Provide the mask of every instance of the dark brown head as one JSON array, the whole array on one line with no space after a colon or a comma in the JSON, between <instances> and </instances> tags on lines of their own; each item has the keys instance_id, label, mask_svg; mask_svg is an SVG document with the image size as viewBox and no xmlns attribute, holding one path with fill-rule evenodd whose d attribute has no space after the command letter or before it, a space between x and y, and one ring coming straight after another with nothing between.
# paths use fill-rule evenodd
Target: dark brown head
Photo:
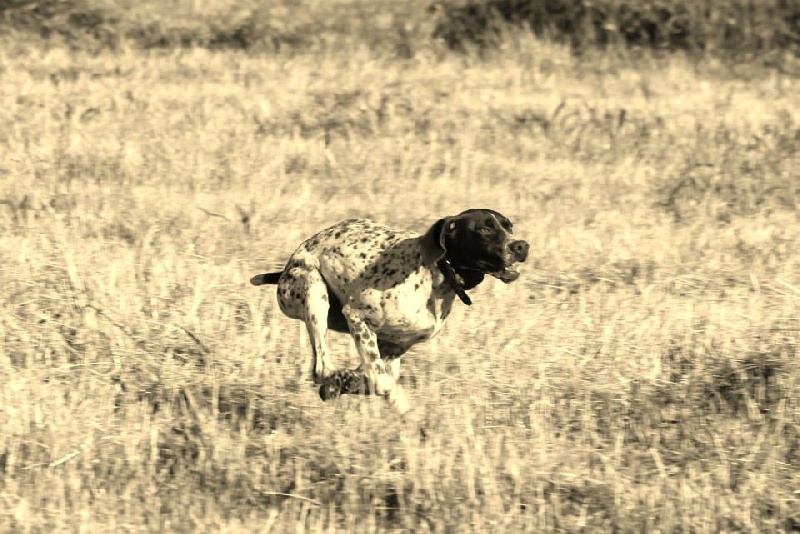
<instances>
[{"instance_id":1,"label":"dark brown head","mask_svg":"<svg viewBox=\"0 0 800 534\"><path fill-rule=\"evenodd\" d=\"M515 239L512 234L512 224L510 220L498 212L488 209L471 209L451 217L446 217L437 221L422 238L423 260L429 264L444 258L449 261L458 274L474 277L480 277L472 286L477 285L486 273L506 283L510 283L519 277L519 273L514 264L526 261L529 250L529 244L522 240Z\"/></svg>"}]
</instances>

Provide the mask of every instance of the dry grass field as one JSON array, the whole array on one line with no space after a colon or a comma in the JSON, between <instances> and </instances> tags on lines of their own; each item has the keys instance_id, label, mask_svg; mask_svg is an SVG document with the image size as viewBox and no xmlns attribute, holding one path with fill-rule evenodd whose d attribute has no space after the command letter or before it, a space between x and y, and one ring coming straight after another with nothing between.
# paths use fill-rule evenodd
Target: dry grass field
<instances>
[{"instance_id":1,"label":"dry grass field","mask_svg":"<svg viewBox=\"0 0 800 534\"><path fill-rule=\"evenodd\" d=\"M774 69L730 67L711 58L629 56L619 51L574 56L565 48L519 33L489 56L431 51L403 59L360 46L292 55L203 50L144 51L126 47L97 53L33 46L3 47L0 63L0 532L482 532L788 532L800 530L800 160L800 78ZM473 307L457 305L440 336L403 356L403 380L425 438L378 399L349 397L322 404L306 373L310 350L303 325L280 315L273 290L247 284L254 273L280 266L301 240L332 222L355 216L422 231L438 218L471 207L495 208L515 220L515 233L531 242L532 254L518 283L507 286L491 279L472 292ZM355 365L358 359L349 337L329 334L336 363Z\"/></svg>"}]
</instances>

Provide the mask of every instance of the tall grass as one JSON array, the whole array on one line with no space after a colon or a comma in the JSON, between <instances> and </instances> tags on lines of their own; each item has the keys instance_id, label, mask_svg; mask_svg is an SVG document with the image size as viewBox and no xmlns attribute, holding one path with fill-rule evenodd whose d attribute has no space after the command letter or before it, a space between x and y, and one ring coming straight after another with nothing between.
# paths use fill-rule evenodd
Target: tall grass
<instances>
[{"instance_id":1,"label":"tall grass","mask_svg":"<svg viewBox=\"0 0 800 534\"><path fill-rule=\"evenodd\" d=\"M368 46L385 54L403 57L413 54L418 47L426 48L436 20L428 13L428 0L415 0L399 4L369 0L348 0L333 2L322 2L315 0L292 1L236 0L217 1L175 0L167 2L148 0L135 2L124 0L22 0L0 5L0 31L21 38L44 37L50 42L82 49L117 49L127 47L154 49L190 47L243 50L265 53L338 49L342 47Z\"/></svg>"},{"instance_id":2,"label":"tall grass","mask_svg":"<svg viewBox=\"0 0 800 534\"><path fill-rule=\"evenodd\" d=\"M634 47L652 50L682 50L697 54L768 63L772 66L796 69L796 63L784 64L800 53L800 1L796 0L527 0L417 0L399 3L370 0L340 0L332 3L315 0L227 0L223 2L175 0L169 2L116 0L14 0L0 4L0 30L21 37L34 35L77 48L118 48L122 47L165 48L200 46L215 49L241 49L262 52L339 49L343 46L366 46L385 55L408 58L419 52L440 49L440 42L453 49L496 48L505 41L510 27L524 26L540 37L571 45L573 52L581 53L600 47Z\"/></svg>"},{"instance_id":3,"label":"tall grass","mask_svg":"<svg viewBox=\"0 0 800 534\"><path fill-rule=\"evenodd\" d=\"M443 16L434 34L444 38L451 46L461 47L465 44L495 45L502 36L504 23L524 24L538 35L550 37L569 44L577 51L612 45L636 46L660 50L682 50L742 59L769 58L773 63L782 61L786 52L796 57L800 49L800 2L793 0L708 0L700 2L689 0L486 0L444 3Z\"/></svg>"},{"instance_id":4,"label":"tall grass","mask_svg":"<svg viewBox=\"0 0 800 534\"><path fill-rule=\"evenodd\" d=\"M491 60L422 51L406 58L356 46L320 53L253 54L243 51L190 49L153 54L130 47L87 53L35 46L0 54L5 89L0 98L0 531L349 531L788 532L800 529L800 415L797 353L800 294L797 79L773 69L745 82L708 59L696 65L676 57L625 63L612 54L577 59L565 48L516 33ZM515 220L515 231L533 245L522 279L510 287L488 281L473 292L473 307L457 307L440 336L404 356L403 379L425 437L399 419L378 399L347 397L325 405L305 374L310 350L303 325L280 316L273 293L248 286L252 273L280 266L301 239L330 223L356 215L422 231L437 218L475 205L496 208ZM330 334L336 362L354 366L358 358L348 337Z\"/></svg>"}]
</instances>

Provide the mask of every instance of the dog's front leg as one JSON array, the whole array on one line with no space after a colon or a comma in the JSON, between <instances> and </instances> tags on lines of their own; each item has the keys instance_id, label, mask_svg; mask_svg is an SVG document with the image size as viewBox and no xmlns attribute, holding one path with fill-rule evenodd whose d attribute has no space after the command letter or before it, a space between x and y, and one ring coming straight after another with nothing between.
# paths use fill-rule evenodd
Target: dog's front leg
<instances>
[{"instance_id":1,"label":"dog's front leg","mask_svg":"<svg viewBox=\"0 0 800 534\"><path fill-rule=\"evenodd\" d=\"M351 333L362 361L361 368L367 390L364 392L385 396L393 408L402 415L410 409L406 395L401 385L397 383L394 369L382 358L379 350L377 336L367 323L361 311L348 304L344 306L343 313L346 319Z\"/></svg>"}]
</instances>

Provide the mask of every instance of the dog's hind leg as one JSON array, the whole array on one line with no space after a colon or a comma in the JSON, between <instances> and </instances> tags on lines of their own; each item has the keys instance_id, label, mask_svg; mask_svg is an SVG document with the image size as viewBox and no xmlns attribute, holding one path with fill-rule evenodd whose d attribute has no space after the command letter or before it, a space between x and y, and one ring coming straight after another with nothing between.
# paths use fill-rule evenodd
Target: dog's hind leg
<instances>
[{"instance_id":1,"label":"dog's hind leg","mask_svg":"<svg viewBox=\"0 0 800 534\"><path fill-rule=\"evenodd\" d=\"M278 284L278 298L281 309L287 316L305 321L312 349L312 356L310 368L310 375L313 381L318 384L322 383L335 372L335 368L331 360L326 342L328 315L330 306L327 286L320 272L315 268L298 262L284 273Z\"/></svg>"}]
</instances>

